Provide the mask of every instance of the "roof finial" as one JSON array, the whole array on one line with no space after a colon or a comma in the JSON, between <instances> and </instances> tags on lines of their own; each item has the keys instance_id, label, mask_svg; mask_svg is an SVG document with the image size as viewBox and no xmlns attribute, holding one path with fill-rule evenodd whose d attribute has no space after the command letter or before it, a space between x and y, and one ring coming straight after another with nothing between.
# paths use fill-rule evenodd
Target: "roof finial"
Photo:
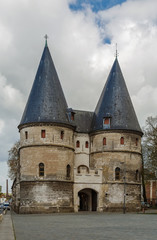
<instances>
[{"instance_id":1,"label":"roof finial","mask_svg":"<svg viewBox=\"0 0 157 240\"><path fill-rule=\"evenodd\" d=\"M48 35L47 34L44 36L45 40L45 45L47 48L47 43Z\"/></svg>"},{"instance_id":2,"label":"roof finial","mask_svg":"<svg viewBox=\"0 0 157 240\"><path fill-rule=\"evenodd\" d=\"M117 42L116 45L116 52L115 54L116 60L119 54L117 48Z\"/></svg>"}]
</instances>

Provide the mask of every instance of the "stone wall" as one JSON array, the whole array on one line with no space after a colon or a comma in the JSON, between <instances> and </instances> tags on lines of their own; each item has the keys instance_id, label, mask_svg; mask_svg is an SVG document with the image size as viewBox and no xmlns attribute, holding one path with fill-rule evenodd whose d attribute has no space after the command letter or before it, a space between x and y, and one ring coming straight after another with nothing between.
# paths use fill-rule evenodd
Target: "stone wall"
<instances>
[{"instance_id":1,"label":"stone wall","mask_svg":"<svg viewBox=\"0 0 157 240\"><path fill-rule=\"evenodd\" d=\"M21 143L20 152L20 213L26 213L59 212L68 212L73 211L73 185L74 177L73 173L74 163L74 139L73 130L64 126L56 126L44 124L39 125L41 126L26 126L20 130ZM40 163L44 164L44 171L43 175L40 174ZM67 170L67 166L70 166L69 175ZM44 135L42 135L42 131L44 131Z\"/></svg>"},{"instance_id":2,"label":"stone wall","mask_svg":"<svg viewBox=\"0 0 157 240\"><path fill-rule=\"evenodd\" d=\"M21 182L20 186L21 190L20 209L20 213L42 213L63 212L71 212L74 210L73 207L73 187L72 183L63 182L45 181L36 181L30 182L26 181L28 182Z\"/></svg>"},{"instance_id":3,"label":"stone wall","mask_svg":"<svg viewBox=\"0 0 157 240\"><path fill-rule=\"evenodd\" d=\"M125 180L126 192L126 208L130 211L135 211L140 210L141 198L141 172L142 168L141 153L141 138L138 134L122 132L114 132L116 133L106 131L95 135L91 136L91 146L90 167L99 169L102 168L102 185L103 211L118 211L122 208L124 200L124 182ZM116 168L119 168L119 179L116 178ZM125 138L124 139L124 144L121 144L121 137ZM107 144L103 145L103 138L106 138L106 143Z\"/></svg>"},{"instance_id":4,"label":"stone wall","mask_svg":"<svg viewBox=\"0 0 157 240\"><path fill-rule=\"evenodd\" d=\"M73 181L74 154L74 150L73 145L74 147L73 130L64 127L48 126L35 126L33 127L27 127L22 129L20 133L21 139L20 157L21 173L21 180L36 180L40 179L49 180L69 180ZM44 164L44 176L39 176L39 166L40 162ZM70 174L70 178L66 179L67 173L67 165L70 165L71 169ZM46 131L45 138L41 138L41 132L43 129ZM65 132L64 133L63 139L61 139L61 131ZM27 140L25 136L25 132L27 132Z\"/></svg>"},{"instance_id":5,"label":"stone wall","mask_svg":"<svg viewBox=\"0 0 157 240\"><path fill-rule=\"evenodd\" d=\"M80 165L84 165L88 167L89 167L89 160L90 146L90 142L89 135L87 134L81 133L83 134L79 133L75 133L75 156L74 163L75 167L79 167ZM79 141L79 147L77 147L77 141ZM86 146L86 142L88 142L88 147Z\"/></svg>"}]
</instances>

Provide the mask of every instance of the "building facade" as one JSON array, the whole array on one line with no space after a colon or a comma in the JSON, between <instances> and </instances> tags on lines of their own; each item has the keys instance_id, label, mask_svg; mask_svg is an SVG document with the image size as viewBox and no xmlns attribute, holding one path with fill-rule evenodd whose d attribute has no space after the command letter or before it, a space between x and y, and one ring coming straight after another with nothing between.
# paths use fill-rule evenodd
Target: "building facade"
<instances>
[{"instance_id":1,"label":"building facade","mask_svg":"<svg viewBox=\"0 0 157 240\"><path fill-rule=\"evenodd\" d=\"M122 211L122 209L128 211L136 211L140 210L141 200L141 138L142 134L123 76L117 58L115 60L95 110L94 112L84 111L68 108L64 94L46 41L45 46L29 98L20 123L18 127L20 134L20 159L18 175L13 185L13 205L16 212L23 213L39 213L85 211Z\"/></svg>"},{"instance_id":2,"label":"building facade","mask_svg":"<svg viewBox=\"0 0 157 240\"><path fill-rule=\"evenodd\" d=\"M154 179L150 180L146 180L145 183L146 195L147 201L150 205L151 206L156 207L157 205L157 179Z\"/></svg>"}]
</instances>

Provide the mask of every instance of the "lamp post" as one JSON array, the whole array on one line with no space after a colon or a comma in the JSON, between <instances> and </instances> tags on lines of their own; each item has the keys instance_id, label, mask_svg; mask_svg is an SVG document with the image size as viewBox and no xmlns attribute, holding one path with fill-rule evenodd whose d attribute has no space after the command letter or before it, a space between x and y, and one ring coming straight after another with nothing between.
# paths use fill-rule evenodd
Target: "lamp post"
<instances>
[{"instance_id":1,"label":"lamp post","mask_svg":"<svg viewBox=\"0 0 157 240\"><path fill-rule=\"evenodd\" d=\"M123 203L123 214L127 213L126 212L126 175L125 162L121 162L122 165L123 163L123 181L124 189L123 198L124 196Z\"/></svg>"}]
</instances>

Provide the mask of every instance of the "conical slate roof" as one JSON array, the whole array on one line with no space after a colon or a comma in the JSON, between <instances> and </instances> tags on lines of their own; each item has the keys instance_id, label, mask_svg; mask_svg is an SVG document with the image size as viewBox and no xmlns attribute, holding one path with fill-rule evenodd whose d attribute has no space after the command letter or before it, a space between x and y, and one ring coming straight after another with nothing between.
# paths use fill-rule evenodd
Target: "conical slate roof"
<instances>
[{"instance_id":1,"label":"conical slate roof","mask_svg":"<svg viewBox=\"0 0 157 240\"><path fill-rule=\"evenodd\" d=\"M69 123L68 118L66 113L67 107L66 99L65 99L64 95L58 76L53 62L48 48L47 43L46 43L41 59L37 72L27 104L21 120L20 125L29 123L50 122L65 123Z\"/></svg>"},{"instance_id":2,"label":"conical slate roof","mask_svg":"<svg viewBox=\"0 0 157 240\"><path fill-rule=\"evenodd\" d=\"M116 58L113 65L101 95L95 110L92 123L92 131L101 130L103 129L103 120L106 116L110 118L110 128L108 129L121 130L131 130L140 132L142 134L132 103L126 86L125 81L120 68L117 58Z\"/></svg>"}]
</instances>

